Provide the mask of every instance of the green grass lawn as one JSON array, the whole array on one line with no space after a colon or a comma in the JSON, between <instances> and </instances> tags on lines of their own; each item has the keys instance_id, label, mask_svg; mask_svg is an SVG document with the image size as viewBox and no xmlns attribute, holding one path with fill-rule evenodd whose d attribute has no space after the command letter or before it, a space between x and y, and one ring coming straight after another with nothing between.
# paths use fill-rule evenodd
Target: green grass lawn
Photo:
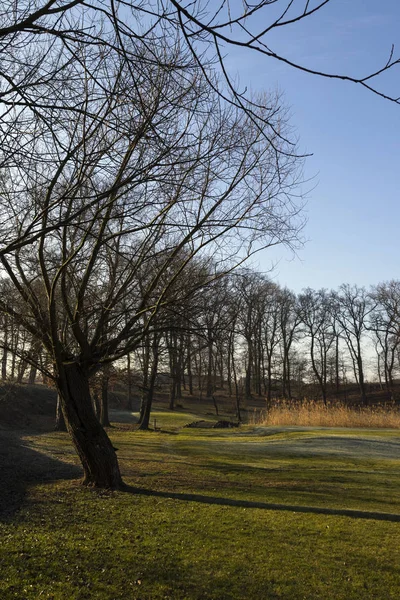
<instances>
[{"instance_id":1,"label":"green grass lawn","mask_svg":"<svg viewBox=\"0 0 400 600\"><path fill-rule=\"evenodd\" d=\"M386 456L388 450L400 443L397 431L289 430L254 430L248 426L240 430L176 429L196 416L165 412L155 416L162 432L134 432L125 424L109 430L119 454L124 480L132 487L126 492L111 493L81 488L76 479L31 483L19 509L0 520L1 551L0 578L0 599L98 599L102 600L249 599L400 599L400 459ZM50 457L53 465L60 460L77 464L67 434L48 433L38 436L25 436L24 443L29 447L31 460L44 453ZM313 451L323 439L328 442L318 454ZM330 442L338 442L347 452L340 453ZM365 450L375 443L378 455Z\"/></svg>"}]
</instances>

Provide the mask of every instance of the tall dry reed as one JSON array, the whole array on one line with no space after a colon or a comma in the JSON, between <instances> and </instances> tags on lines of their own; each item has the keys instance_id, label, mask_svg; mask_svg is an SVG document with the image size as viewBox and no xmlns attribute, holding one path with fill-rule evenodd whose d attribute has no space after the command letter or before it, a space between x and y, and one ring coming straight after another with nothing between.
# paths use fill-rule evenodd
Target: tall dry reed
<instances>
[{"instance_id":1,"label":"tall dry reed","mask_svg":"<svg viewBox=\"0 0 400 600\"><path fill-rule=\"evenodd\" d=\"M266 426L300 426L364 428L400 428L400 411L398 407L377 406L371 407L350 407L341 403L333 403L327 406L322 403L307 400L301 403L293 403L284 400L278 402L267 411L254 415L253 423Z\"/></svg>"}]
</instances>

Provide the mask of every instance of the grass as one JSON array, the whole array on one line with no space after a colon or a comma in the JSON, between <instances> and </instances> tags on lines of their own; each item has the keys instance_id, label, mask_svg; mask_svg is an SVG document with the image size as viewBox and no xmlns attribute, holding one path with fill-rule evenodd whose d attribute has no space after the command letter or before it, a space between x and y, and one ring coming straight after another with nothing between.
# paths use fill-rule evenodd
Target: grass
<instances>
[{"instance_id":1,"label":"grass","mask_svg":"<svg viewBox=\"0 0 400 600\"><path fill-rule=\"evenodd\" d=\"M397 431L286 430L281 428L244 427L238 430L175 429L179 425L192 419L193 414L160 412L156 421L167 430L152 432L134 432L121 425L109 431L118 450L124 478L131 487L128 492L103 492L81 488L77 481L59 480L31 484L19 510L0 521L0 586L2 599L105 600L129 599L146 600L212 599L217 600L383 599L400 598L400 441ZM66 434L52 432L37 436L25 436L23 441L31 453L73 464L77 462ZM376 457L357 450L356 444L376 445ZM386 457L383 448L393 449L393 457ZM347 452L338 452L335 443Z\"/></svg>"},{"instance_id":2,"label":"grass","mask_svg":"<svg viewBox=\"0 0 400 600\"><path fill-rule=\"evenodd\" d=\"M400 428L400 412L398 407L389 406L353 407L338 402L325 405L321 402L317 402L308 400L300 404L282 400L269 410L256 415L253 421L263 425L337 427L382 428L391 428L396 429Z\"/></svg>"},{"instance_id":3,"label":"grass","mask_svg":"<svg viewBox=\"0 0 400 600\"><path fill-rule=\"evenodd\" d=\"M200 420L215 422L215 415L200 415L189 411L181 412L179 410L175 411L165 410L156 410L151 412L151 417L150 424L153 428L155 423L157 428L168 429L175 429L173 428L183 427L191 422ZM135 413L137 418L139 417L139 413Z\"/></svg>"}]
</instances>

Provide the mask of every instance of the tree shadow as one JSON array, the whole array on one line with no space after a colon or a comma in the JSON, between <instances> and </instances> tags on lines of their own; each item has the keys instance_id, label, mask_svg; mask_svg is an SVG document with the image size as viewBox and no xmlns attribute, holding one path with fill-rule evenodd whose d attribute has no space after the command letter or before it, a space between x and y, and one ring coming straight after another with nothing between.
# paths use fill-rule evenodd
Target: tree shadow
<instances>
[{"instance_id":1,"label":"tree shadow","mask_svg":"<svg viewBox=\"0 0 400 600\"><path fill-rule=\"evenodd\" d=\"M128 493L171 499L189 502L197 502L207 504L245 508L277 511L335 516L343 516L358 519L375 520L395 522L400 522L400 514L387 513L349 509L292 505L251 501L187 493L159 491L132 486L125 486L124 491Z\"/></svg>"},{"instance_id":2,"label":"tree shadow","mask_svg":"<svg viewBox=\"0 0 400 600\"><path fill-rule=\"evenodd\" d=\"M62 479L75 479L82 476L82 471L78 466L69 464L49 456L34 449L22 439L20 434L10 431L0 431L0 521L9 519L22 505L28 487L34 483L55 481Z\"/></svg>"}]
</instances>

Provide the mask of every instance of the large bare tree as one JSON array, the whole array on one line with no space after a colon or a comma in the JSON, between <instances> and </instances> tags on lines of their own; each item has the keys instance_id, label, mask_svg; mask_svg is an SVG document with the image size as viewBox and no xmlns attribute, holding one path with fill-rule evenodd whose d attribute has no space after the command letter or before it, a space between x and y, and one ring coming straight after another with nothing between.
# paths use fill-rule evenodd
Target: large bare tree
<instances>
[{"instance_id":1,"label":"large bare tree","mask_svg":"<svg viewBox=\"0 0 400 600\"><path fill-rule=\"evenodd\" d=\"M195 61L166 39L155 39L151 51L139 40L130 49L129 58L82 44L80 60L65 66L65 89L60 91L56 106L38 113L33 105L14 105L3 116L4 145L0 151L2 170L0 197L2 216L0 228L4 242L0 254L3 273L19 297L19 305L0 298L0 309L21 324L43 346L53 362L50 370L38 365L57 385L66 422L84 469L86 484L118 488L122 483L114 448L93 412L89 386L90 377L100 369L131 352L162 325L162 316L177 299L183 286L178 285L196 256L213 262L216 268L209 270L209 281L234 267L259 248L278 243L295 244L298 238L300 208L292 192L297 182L299 162L291 152L285 151L283 136L276 134L272 144L250 117L232 105L224 105L210 87ZM285 125L277 100L271 97L269 117L283 133ZM44 98L51 98L45 79L41 84ZM72 94L76 96L76 111L69 110ZM50 48L48 59L55 60ZM184 286L189 295L190 283Z\"/></svg>"}]
</instances>

